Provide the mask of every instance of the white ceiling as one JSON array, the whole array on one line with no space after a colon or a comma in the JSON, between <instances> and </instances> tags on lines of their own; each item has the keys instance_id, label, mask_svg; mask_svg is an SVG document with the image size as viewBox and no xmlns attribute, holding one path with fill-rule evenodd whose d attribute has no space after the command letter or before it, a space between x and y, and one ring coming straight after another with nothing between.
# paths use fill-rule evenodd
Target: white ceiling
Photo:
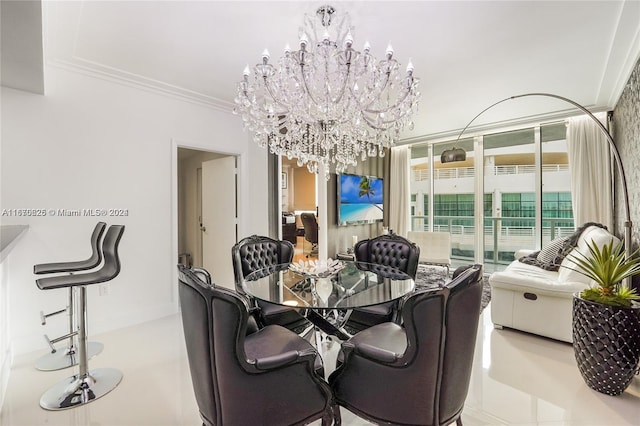
<instances>
[{"instance_id":1,"label":"white ceiling","mask_svg":"<svg viewBox=\"0 0 640 426\"><path fill-rule=\"evenodd\" d=\"M403 135L409 139L445 134L460 129L479 112L497 100L527 92L550 92L570 98L592 109L613 108L640 54L640 1L622 1L331 1L332 6L351 15L356 48L369 41L376 56L381 56L390 41L397 59L404 65L410 57L415 65L414 75L421 78L422 99L414 130ZM93 1L61 2L45 1L43 5L44 49L46 62L153 88L227 110L232 108L236 82L241 79L244 65L257 63L264 48L268 48L274 61L287 43L296 47L298 30L305 13L312 13L324 2L226 1ZM483 115L477 123L489 123L569 109L568 105L556 100L526 98L504 104Z\"/></svg>"}]
</instances>

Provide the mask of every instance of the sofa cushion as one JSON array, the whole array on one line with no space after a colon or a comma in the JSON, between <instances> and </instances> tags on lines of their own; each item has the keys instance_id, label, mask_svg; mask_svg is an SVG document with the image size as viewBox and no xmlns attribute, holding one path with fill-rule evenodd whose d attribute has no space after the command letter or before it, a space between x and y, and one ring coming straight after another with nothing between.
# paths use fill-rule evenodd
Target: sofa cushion
<instances>
[{"instance_id":1,"label":"sofa cushion","mask_svg":"<svg viewBox=\"0 0 640 426\"><path fill-rule=\"evenodd\" d=\"M587 222L579 227L570 235L566 237L560 237L555 239L545 246L542 250L533 252L523 257L516 257L520 262L538 267L546 270L555 271L559 271L562 262L565 258L577 245L583 233L588 229L595 227L601 228L606 230L606 226L593 222Z\"/></svg>"},{"instance_id":2,"label":"sofa cushion","mask_svg":"<svg viewBox=\"0 0 640 426\"><path fill-rule=\"evenodd\" d=\"M579 281L580 282L590 283L591 280L578 271L578 266L571 260L572 256L580 256L576 251L588 256L589 251L587 245L591 240L600 247L608 243L613 239L616 245L620 240L613 235L609 233L606 229L599 226L590 226L583 231L578 241L577 245L562 262L558 274L558 281L563 282Z\"/></svg>"},{"instance_id":3,"label":"sofa cushion","mask_svg":"<svg viewBox=\"0 0 640 426\"><path fill-rule=\"evenodd\" d=\"M535 266L522 263L515 260L504 271L491 274L489 281L492 288L501 288L513 291L532 293L540 295L546 295L565 298L572 298L573 293L583 290L588 285L584 282L577 281L569 282L558 282L558 272L545 270Z\"/></svg>"}]
</instances>

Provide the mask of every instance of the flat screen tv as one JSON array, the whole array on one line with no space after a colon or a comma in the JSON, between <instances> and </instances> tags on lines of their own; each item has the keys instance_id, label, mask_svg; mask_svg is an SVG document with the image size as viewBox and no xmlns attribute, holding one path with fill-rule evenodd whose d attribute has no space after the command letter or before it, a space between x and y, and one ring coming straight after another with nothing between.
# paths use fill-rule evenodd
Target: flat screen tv
<instances>
[{"instance_id":1,"label":"flat screen tv","mask_svg":"<svg viewBox=\"0 0 640 426\"><path fill-rule=\"evenodd\" d=\"M375 177L350 174L340 174L337 179L338 183L337 193L338 195L338 225L345 225L368 224L383 221L383 179Z\"/></svg>"}]
</instances>

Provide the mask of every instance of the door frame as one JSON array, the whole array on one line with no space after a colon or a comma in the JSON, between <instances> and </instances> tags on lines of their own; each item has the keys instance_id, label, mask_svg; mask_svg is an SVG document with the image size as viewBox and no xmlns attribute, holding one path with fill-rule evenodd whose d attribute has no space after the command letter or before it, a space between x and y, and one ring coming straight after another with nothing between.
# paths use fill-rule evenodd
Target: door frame
<instances>
[{"instance_id":1,"label":"door frame","mask_svg":"<svg viewBox=\"0 0 640 426\"><path fill-rule=\"evenodd\" d=\"M185 139L171 138L171 253L170 255L177 266L178 260L178 158L178 149L183 148L215 153L237 157L236 168L236 201L238 206L236 215L238 235L241 235L242 213L242 184L243 170L242 166L243 162L243 155L239 152L224 151L212 149L210 145L204 142L184 140ZM178 275L177 268L172 266L172 289L171 300L179 312L178 281Z\"/></svg>"}]
</instances>

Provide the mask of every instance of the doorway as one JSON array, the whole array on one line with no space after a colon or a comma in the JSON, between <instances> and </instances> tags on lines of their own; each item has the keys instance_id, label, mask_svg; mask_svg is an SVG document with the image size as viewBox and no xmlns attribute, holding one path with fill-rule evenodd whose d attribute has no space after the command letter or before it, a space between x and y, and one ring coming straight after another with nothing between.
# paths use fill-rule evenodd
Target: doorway
<instances>
[{"instance_id":1,"label":"doorway","mask_svg":"<svg viewBox=\"0 0 640 426\"><path fill-rule=\"evenodd\" d=\"M179 263L207 269L215 282L222 286L233 288L234 282L230 248L237 242L237 201L236 156L187 148L177 147L177 198L178 210L177 215L178 251Z\"/></svg>"},{"instance_id":2,"label":"doorway","mask_svg":"<svg viewBox=\"0 0 640 426\"><path fill-rule=\"evenodd\" d=\"M293 243L295 248L294 261L313 259L317 258L317 254L310 255L312 244L304 239L304 230L300 217L301 212L309 212L317 216L317 209L318 203L316 174L309 172L306 166L297 166L297 159L290 160L283 156L281 160L281 194L282 226L282 238Z\"/></svg>"}]
</instances>

